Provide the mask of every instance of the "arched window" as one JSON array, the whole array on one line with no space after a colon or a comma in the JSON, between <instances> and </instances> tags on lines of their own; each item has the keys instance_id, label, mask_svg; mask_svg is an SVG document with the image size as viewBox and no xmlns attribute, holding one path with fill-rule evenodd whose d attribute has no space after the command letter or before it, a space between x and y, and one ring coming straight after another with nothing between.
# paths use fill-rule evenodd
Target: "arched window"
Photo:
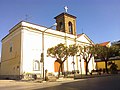
<instances>
[{"instance_id":1,"label":"arched window","mask_svg":"<svg viewBox=\"0 0 120 90\"><path fill-rule=\"evenodd\" d=\"M69 33L72 34L73 34L73 32L72 23L70 22L68 23Z\"/></svg>"},{"instance_id":2,"label":"arched window","mask_svg":"<svg viewBox=\"0 0 120 90\"><path fill-rule=\"evenodd\" d=\"M38 60L35 60L34 63L33 69L36 71L40 70L40 65Z\"/></svg>"}]
</instances>

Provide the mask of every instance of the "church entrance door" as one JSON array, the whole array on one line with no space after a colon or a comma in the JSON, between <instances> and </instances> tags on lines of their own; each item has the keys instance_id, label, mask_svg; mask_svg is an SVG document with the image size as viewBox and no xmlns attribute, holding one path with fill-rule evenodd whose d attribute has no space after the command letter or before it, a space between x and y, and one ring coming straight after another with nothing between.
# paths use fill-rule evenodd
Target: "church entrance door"
<instances>
[{"instance_id":1,"label":"church entrance door","mask_svg":"<svg viewBox=\"0 0 120 90\"><path fill-rule=\"evenodd\" d=\"M60 69L60 63L56 61L54 63L54 72L59 72L59 67ZM62 70L60 70L61 71L63 71L63 67L62 65Z\"/></svg>"}]
</instances>

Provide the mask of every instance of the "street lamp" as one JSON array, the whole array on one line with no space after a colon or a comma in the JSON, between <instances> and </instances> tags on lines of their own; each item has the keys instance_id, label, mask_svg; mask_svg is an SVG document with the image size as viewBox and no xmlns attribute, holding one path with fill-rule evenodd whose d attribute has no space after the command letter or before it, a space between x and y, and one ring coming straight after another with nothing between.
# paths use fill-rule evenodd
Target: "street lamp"
<instances>
[{"instance_id":1,"label":"street lamp","mask_svg":"<svg viewBox=\"0 0 120 90\"><path fill-rule=\"evenodd\" d=\"M82 69L81 60L81 56L80 58L80 63L81 75L81 79L82 77Z\"/></svg>"},{"instance_id":2,"label":"street lamp","mask_svg":"<svg viewBox=\"0 0 120 90\"><path fill-rule=\"evenodd\" d=\"M48 28L43 31L42 32L42 50L41 57L41 61L43 64L43 81L44 79L44 34L47 30L53 28L51 27L57 26L57 23L54 23L56 24L52 24L54 25Z\"/></svg>"},{"instance_id":3,"label":"street lamp","mask_svg":"<svg viewBox=\"0 0 120 90\"><path fill-rule=\"evenodd\" d=\"M81 60L81 56L80 55L76 55L80 57L80 61L79 59L80 63L80 67L81 77L82 79L82 69Z\"/></svg>"},{"instance_id":4,"label":"street lamp","mask_svg":"<svg viewBox=\"0 0 120 90\"><path fill-rule=\"evenodd\" d=\"M76 74L75 69L75 65L74 58L73 56L73 60L72 64L73 62L73 68L74 78L75 80L75 72Z\"/></svg>"}]
</instances>

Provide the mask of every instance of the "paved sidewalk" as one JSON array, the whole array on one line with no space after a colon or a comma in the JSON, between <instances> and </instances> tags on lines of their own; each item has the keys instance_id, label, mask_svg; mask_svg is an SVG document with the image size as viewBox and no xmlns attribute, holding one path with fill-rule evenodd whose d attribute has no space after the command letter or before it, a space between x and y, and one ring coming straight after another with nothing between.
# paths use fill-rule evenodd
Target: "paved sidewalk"
<instances>
[{"instance_id":1,"label":"paved sidewalk","mask_svg":"<svg viewBox=\"0 0 120 90\"><path fill-rule=\"evenodd\" d=\"M37 90L39 88L40 89L41 87L41 89L55 86L58 86L64 83L74 82L78 81L79 80L68 79L63 78L65 79L60 79L55 82L45 82L45 81L41 83L40 83L33 81L23 81L9 80L0 80L0 90ZM80 82L82 80L80 79L79 79Z\"/></svg>"},{"instance_id":2,"label":"paved sidewalk","mask_svg":"<svg viewBox=\"0 0 120 90\"><path fill-rule=\"evenodd\" d=\"M37 83L35 79L35 81L25 81L19 80L21 81L17 80L0 80L0 90L32 90L36 89L37 90L38 87L39 89L42 88L48 88L49 87L61 85L65 83L71 83L71 82L75 83L79 81L79 82L87 80L89 78L99 77L98 78L100 77L111 76L109 77L113 76L111 77L119 75L118 76L120 75L120 74L116 74L118 75L101 75L97 76L93 75L95 76L92 75L91 77L89 76L86 78L85 76L83 79L79 79L67 78L60 78L55 81L56 82L43 81L42 83L37 81Z\"/></svg>"}]
</instances>

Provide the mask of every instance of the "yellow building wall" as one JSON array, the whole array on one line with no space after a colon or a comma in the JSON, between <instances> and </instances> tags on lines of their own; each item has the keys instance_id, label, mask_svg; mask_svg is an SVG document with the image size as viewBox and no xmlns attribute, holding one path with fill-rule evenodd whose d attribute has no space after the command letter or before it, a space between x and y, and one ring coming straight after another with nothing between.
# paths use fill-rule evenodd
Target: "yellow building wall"
<instances>
[{"instance_id":1,"label":"yellow building wall","mask_svg":"<svg viewBox=\"0 0 120 90\"><path fill-rule=\"evenodd\" d=\"M20 62L21 50L20 46L21 48L21 37L20 30L17 30L11 33L2 40L2 53L1 57L2 55L1 60L1 75L19 75L20 71ZM12 52L10 52L10 47L12 44Z\"/></svg>"},{"instance_id":2,"label":"yellow building wall","mask_svg":"<svg viewBox=\"0 0 120 90\"><path fill-rule=\"evenodd\" d=\"M105 62L96 62L97 68L97 69L101 69L105 68Z\"/></svg>"},{"instance_id":3,"label":"yellow building wall","mask_svg":"<svg viewBox=\"0 0 120 90\"><path fill-rule=\"evenodd\" d=\"M102 69L105 68L105 62L101 61L103 62L96 62L97 68L97 69L101 69L100 68ZM117 64L118 68L116 69L120 70L120 60L112 60L113 63ZM108 68L110 67L109 65Z\"/></svg>"},{"instance_id":4,"label":"yellow building wall","mask_svg":"<svg viewBox=\"0 0 120 90\"><path fill-rule=\"evenodd\" d=\"M120 70L120 60L115 60L114 62L117 64L118 68L116 69Z\"/></svg>"}]
</instances>

